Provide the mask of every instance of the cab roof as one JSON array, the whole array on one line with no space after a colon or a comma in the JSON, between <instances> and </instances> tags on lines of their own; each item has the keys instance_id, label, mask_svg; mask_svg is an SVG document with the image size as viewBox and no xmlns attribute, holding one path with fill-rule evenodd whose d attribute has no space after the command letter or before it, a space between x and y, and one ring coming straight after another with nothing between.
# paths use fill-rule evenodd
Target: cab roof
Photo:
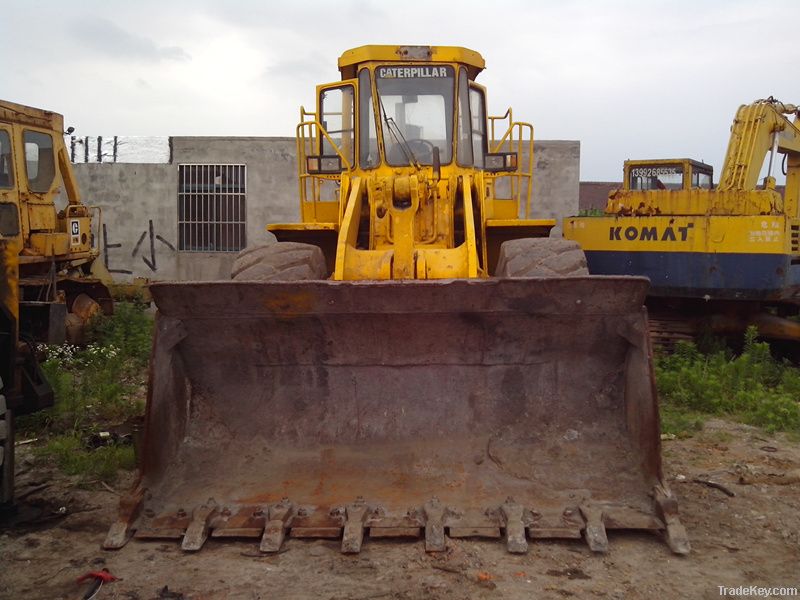
<instances>
[{"instance_id":1,"label":"cab roof","mask_svg":"<svg viewBox=\"0 0 800 600\"><path fill-rule=\"evenodd\" d=\"M46 110L19 104L3 100L0 100L0 122L15 123L48 129L55 131L63 131L63 119L62 115Z\"/></svg>"},{"instance_id":2,"label":"cab roof","mask_svg":"<svg viewBox=\"0 0 800 600\"><path fill-rule=\"evenodd\" d=\"M350 79L356 76L357 69L360 64L373 61L384 62L418 63L441 62L452 62L464 65L467 69L469 78L474 80L477 75L485 68L485 62L483 58L478 52L462 47L438 46L386 45L365 45L345 51L338 59L338 66L343 79Z\"/></svg>"},{"instance_id":3,"label":"cab roof","mask_svg":"<svg viewBox=\"0 0 800 600\"><path fill-rule=\"evenodd\" d=\"M689 158L671 158L669 159L629 159L624 162L624 167L635 166L646 166L651 165L655 166L668 165L677 165L681 166L685 164L690 164L695 170L712 172L714 167L701 161Z\"/></svg>"}]
</instances>

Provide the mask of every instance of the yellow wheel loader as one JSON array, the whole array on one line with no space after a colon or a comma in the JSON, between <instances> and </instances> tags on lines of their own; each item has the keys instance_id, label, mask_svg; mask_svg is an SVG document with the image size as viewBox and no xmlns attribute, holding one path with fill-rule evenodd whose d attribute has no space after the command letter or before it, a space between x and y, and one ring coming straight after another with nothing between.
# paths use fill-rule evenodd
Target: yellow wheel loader
<instances>
[{"instance_id":1,"label":"yellow wheel loader","mask_svg":"<svg viewBox=\"0 0 800 600\"><path fill-rule=\"evenodd\" d=\"M648 282L640 277L587 277L584 256L574 243L547 237L555 221L529 218L533 159L532 126L514 121L510 110L502 117L486 117L486 90L474 81L485 64L479 53L457 47L367 46L346 51L338 61L343 81L318 86L315 112L302 111L297 131L301 223L269 225L277 241L244 250L236 259L229 282L156 283L149 288L158 307L140 476L134 490L123 499L104 546L118 549L131 538L177 538L185 551L198 551L208 538L255 538L262 552L278 552L286 537L340 539L343 553L359 553L365 538L423 538L427 551L444 551L447 537L501 538L510 552L525 553L532 539L584 538L593 551L605 552L608 529L641 529L663 534L672 551L683 555L690 548L661 469L659 423L644 302Z\"/></svg>"},{"instance_id":2,"label":"yellow wheel loader","mask_svg":"<svg viewBox=\"0 0 800 600\"><path fill-rule=\"evenodd\" d=\"M625 161L623 188L611 192L603 216L570 217L564 221L564 237L579 243L587 255L590 273L608 275L640 275L650 278L651 290L647 301L655 340L667 346L680 339L689 339L704 332L741 335L749 325L756 326L761 336L774 340L787 340L796 350L800 335L800 324L795 318L800 310L800 107L770 98L739 107L733 122L727 152L718 185L714 186L711 166L688 159ZM787 181L782 195L773 174L780 164ZM768 175L759 183L763 165Z\"/></svg>"},{"instance_id":3,"label":"yellow wheel loader","mask_svg":"<svg viewBox=\"0 0 800 600\"><path fill-rule=\"evenodd\" d=\"M38 366L35 342L57 342L80 337L83 324L94 314L114 310L107 285L111 278L100 261L96 233L99 229L99 209L84 205L81 201L64 142L63 117L56 113L0 100L0 466L0 507L10 507L13 500L14 464L14 417L30 413L53 405L53 392Z\"/></svg>"}]
</instances>

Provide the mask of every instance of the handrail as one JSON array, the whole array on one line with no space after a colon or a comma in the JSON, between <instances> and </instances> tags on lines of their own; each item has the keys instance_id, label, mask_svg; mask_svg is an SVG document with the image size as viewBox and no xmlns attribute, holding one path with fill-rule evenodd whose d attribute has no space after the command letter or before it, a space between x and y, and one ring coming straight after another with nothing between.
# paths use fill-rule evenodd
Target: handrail
<instances>
[{"instance_id":1,"label":"handrail","mask_svg":"<svg viewBox=\"0 0 800 600\"><path fill-rule=\"evenodd\" d=\"M301 216L306 202L313 202L312 213L315 221L317 217L316 206L319 201L321 184L324 181L341 181L341 174L311 174L307 172L306 158L315 151L319 153L320 133L334 150L347 171L352 171L353 166L327 131L318 120L316 113L310 112L301 107L301 121L296 128L296 141L298 161L298 178ZM311 184L310 194L307 187L309 180Z\"/></svg>"},{"instance_id":2,"label":"handrail","mask_svg":"<svg viewBox=\"0 0 800 600\"><path fill-rule=\"evenodd\" d=\"M508 144L509 151L517 153L518 160L522 158L525 143L527 145L528 153L527 168L523 169L521 163L514 173L486 173L493 196L495 191L495 181L502 177L509 177L511 192L511 199L517 202L517 215L519 215L519 208L522 203L522 191L525 182L524 218L529 218L533 183L534 151L533 143L534 131L532 124L525 122L514 122L512 109L510 107L503 116L489 116L491 136L489 147L491 153L502 151L503 145ZM507 119L509 122L508 126L500 139L496 140L496 123ZM526 141L525 135L526 131L530 133Z\"/></svg>"},{"instance_id":3,"label":"handrail","mask_svg":"<svg viewBox=\"0 0 800 600\"><path fill-rule=\"evenodd\" d=\"M495 138L495 121L502 121L508 118L510 124L513 123L513 114L512 109L513 108L509 107L506 112L503 116L488 116L489 121L491 129L491 139L494 140Z\"/></svg>"}]
</instances>

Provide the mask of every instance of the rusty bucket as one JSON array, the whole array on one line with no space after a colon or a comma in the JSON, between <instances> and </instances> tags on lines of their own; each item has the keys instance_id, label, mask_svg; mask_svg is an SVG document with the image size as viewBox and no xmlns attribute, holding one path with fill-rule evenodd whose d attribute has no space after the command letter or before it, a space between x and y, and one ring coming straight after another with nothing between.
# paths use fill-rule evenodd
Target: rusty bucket
<instances>
[{"instance_id":1,"label":"rusty bucket","mask_svg":"<svg viewBox=\"0 0 800 600\"><path fill-rule=\"evenodd\" d=\"M123 500L104 547L119 548L130 538L179 538L185 550L199 550L207 538L257 538L263 552L279 550L286 536L339 538L343 552L358 552L366 539L388 537L423 538L427 551L444 550L447 537L502 538L510 552L525 552L532 541L543 538L583 538L597 553L607 550L607 529L640 529L661 533L674 553L688 553L689 545L661 469L659 421L644 301L648 280L634 277L589 277L562 279L511 279L393 282L243 282L161 283L150 286L158 309L145 427L145 447L137 487Z\"/></svg>"}]
</instances>

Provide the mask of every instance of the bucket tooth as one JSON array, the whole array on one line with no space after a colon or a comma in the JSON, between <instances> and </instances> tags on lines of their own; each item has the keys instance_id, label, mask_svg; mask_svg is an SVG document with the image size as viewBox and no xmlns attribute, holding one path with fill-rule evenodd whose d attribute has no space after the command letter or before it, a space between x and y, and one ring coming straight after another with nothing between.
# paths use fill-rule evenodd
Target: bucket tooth
<instances>
[{"instance_id":1,"label":"bucket tooth","mask_svg":"<svg viewBox=\"0 0 800 600\"><path fill-rule=\"evenodd\" d=\"M261 540L259 550L266 553L275 552L280 552L290 522L294 514L294 505L285 497L281 502L269 507L268 518Z\"/></svg>"},{"instance_id":2,"label":"bucket tooth","mask_svg":"<svg viewBox=\"0 0 800 600\"><path fill-rule=\"evenodd\" d=\"M346 507L346 519L343 531L343 536L341 546L341 553L359 553L363 542L365 522L368 515L368 508L363 498L359 496L355 503L351 504Z\"/></svg>"},{"instance_id":3,"label":"bucket tooth","mask_svg":"<svg viewBox=\"0 0 800 600\"><path fill-rule=\"evenodd\" d=\"M181 544L182 550L192 552L199 551L208 538L210 530L210 521L218 512L218 505L212 498L207 503L195 509L192 515L192 520L187 528Z\"/></svg>"},{"instance_id":4,"label":"bucket tooth","mask_svg":"<svg viewBox=\"0 0 800 600\"><path fill-rule=\"evenodd\" d=\"M140 488L136 488L131 494L122 498L118 508L118 516L116 521L112 524L102 545L103 549L110 550L119 549L123 547L132 536L133 532L131 528L133 522L137 519L142 508L144 497L144 490Z\"/></svg>"},{"instance_id":5,"label":"bucket tooth","mask_svg":"<svg viewBox=\"0 0 800 600\"><path fill-rule=\"evenodd\" d=\"M581 505L580 511L586 521L584 532L584 536L591 551L598 553L604 553L608 551L608 542L607 535L603 519L603 510L597 507L588 505Z\"/></svg>"},{"instance_id":6,"label":"bucket tooth","mask_svg":"<svg viewBox=\"0 0 800 600\"><path fill-rule=\"evenodd\" d=\"M426 552L438 552L445 551L446 547L444 525L444 515L445 509L437 498L433 498L424 505L424 513L426 518L425 525L425 548Z\"/></svg>"},{"instance_id":7,"label":"bucket tooth","mask_svg":"<svg viewBox=\"0 0 800 600\"><path fill-rule=\"evenodd\" d=\"M517 554L526 553L528 550L528 544L526 539L523 507L515 502L510 496L500 508L505 521L506 543L508 552Z\"/></svg>"},{"instance_id":8,"label":"bucket tooth","mask_svg":"<svg viewBox=\"0 0 800 600\"><path fill-rule=\"evenodd\" d=\"M677 501L674 495L668 490L662 487L658 486L655 491L655 500L661 517L665 525L665 540L672 552L678 555L686 555L690 553L691 547L685 528L679 519Z\"/></svg>"}]
</instances>

